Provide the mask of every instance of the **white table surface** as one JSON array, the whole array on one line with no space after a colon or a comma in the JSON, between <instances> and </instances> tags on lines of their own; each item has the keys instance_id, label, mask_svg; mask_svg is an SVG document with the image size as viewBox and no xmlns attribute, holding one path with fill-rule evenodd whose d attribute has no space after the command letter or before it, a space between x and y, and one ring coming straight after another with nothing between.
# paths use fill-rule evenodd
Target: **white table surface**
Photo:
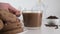
<instances>
[{"instance_id":1,"label":"white table surface","mask_svg":"<svg viewBox=\"0 0 60 34\"><path fill-rule=\"evenodd\" d=\"M43 21L42 24L41 29L33 30L29 30L24 34L60 34L60 27L59 29L55 29L55 27L47 27L44 25L46 22L47 21Z\"/></svg>"}]
</instances>

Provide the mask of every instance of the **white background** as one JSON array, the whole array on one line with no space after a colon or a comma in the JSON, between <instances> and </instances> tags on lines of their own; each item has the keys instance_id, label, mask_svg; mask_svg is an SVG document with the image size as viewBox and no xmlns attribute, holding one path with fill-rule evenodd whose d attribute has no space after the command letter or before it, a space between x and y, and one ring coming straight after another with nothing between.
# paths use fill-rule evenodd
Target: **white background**
<instances>
[{"instance_id":1,"label":"white background","mask_svg":"<svg viewBox=\"0 0 60 34\"><path fill-rule=\"evenodd\" d=\"M60 12L60 0L43 0L44 6L44 8L46 8L43 12L43 18L45 18L51 15L55 15L59 17L60 19L60 14L59 16ZM31 10L31 8L35 6L38 2L38 0L0 0L0 2L5 2L9 3L17 9L20 9L18 10L22 9L23 11L24 8L28 8L26 9Z\"/></svg>"}]
</instances>

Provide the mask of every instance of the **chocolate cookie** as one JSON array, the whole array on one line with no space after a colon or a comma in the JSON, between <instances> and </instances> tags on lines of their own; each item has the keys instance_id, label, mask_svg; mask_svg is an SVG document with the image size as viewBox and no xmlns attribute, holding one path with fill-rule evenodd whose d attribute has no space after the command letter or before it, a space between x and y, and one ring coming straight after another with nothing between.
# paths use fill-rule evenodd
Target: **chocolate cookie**
<instances>
[{"instance_id":1,"label":"chocolate cookie","mask_svg":"<svg viewBox=\"0 0 60 34\"><path fill-rule=\"evenodd\" d=\"M0 20L0 31L4 26L4 25L2 20Z\"/></svg>"},{"instance_id":2,"label":"chocolate cookie","mask_svg":"<svg viewBox=\"0 0 60 34\"><path fill-rule=\"evenodd\" d=\"M16 22L17 18L16 15L13 14L6 10L4 10L0 9L0 19L2 19L4 21L12 22Z\"/></svg>"}]
</instances>

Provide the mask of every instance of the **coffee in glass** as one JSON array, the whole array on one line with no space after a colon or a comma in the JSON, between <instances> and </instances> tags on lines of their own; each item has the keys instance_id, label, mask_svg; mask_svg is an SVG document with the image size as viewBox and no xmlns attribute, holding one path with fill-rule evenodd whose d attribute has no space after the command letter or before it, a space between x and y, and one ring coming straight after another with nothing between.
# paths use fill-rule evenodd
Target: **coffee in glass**
<instances>
[{"instance_id":1,"label":"coffee in glass","mask_svg":"<svg viewBox=\"0 0 60 34\"><path fill-rule=\"evenodd\" d=\"M42 12L40 11L35 11L25 10L27 11L23 11L23 14L24 26L30 29L34 29L39 28L41 27L42 19Z\"/></svg>"}]
</instances>

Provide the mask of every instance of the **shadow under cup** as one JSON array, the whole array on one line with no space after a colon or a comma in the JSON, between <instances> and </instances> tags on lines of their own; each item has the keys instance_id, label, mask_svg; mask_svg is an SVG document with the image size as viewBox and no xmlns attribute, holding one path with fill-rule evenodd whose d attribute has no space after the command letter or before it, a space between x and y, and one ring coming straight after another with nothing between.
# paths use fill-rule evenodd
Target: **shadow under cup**
<instances>
[{"instance_id":1,"label":"shadow under cup","mask_svg":"<svg viewBox=\"0 0 60 34\"><path fill-rule=\"evenodd\" d=\"M37 29L41 27L42 21L42 12L40 11L23 11L23 16L24 26L28 28L29 29Z\"/></svg>"}]
</instances>

